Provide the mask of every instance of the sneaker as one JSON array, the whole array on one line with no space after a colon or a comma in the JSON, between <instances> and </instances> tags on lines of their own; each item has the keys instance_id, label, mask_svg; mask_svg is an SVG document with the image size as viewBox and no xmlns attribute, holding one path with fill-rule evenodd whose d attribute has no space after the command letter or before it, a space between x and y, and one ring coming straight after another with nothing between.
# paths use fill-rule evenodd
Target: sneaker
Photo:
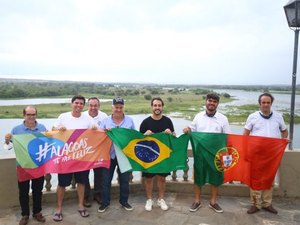
<instances>
[{"instance_id":1,"label":"sneaker","mask_svg":"<svg viewBox=\"0 0 300 225\"><path fill-rule=\"evenodd\" d=\"M196 212L201 206L201 202L194 202L191 206L189 210L189 211L194 212Z\"/></svg>"},{"instance_id":2,"label":"sneaker","mask_svg":"<svg viewBox=\"0 0 300 225\"><path fill-rule=\"evenodd\" d=\"M29 216L22 216L21 220L19 221L19 225L27 225L29 221Z\"/></svg>"},{"instance_id":3,"label":"sneaker","mask_svg":"<svg viewBox=\"0 0 300 225\"><path fill-rule=\"evenodd\" d=\"M39 222L46 222L46 220L44 216L43 216L41 212L38 213L34 214L33 213L33 218Z\"/></svg>"},{"instance_id":4,"label":"sneaker","mask_svg":"<svg viewBox=\"0 0 300 225\"><path fill-rule=\"evenodd\" d=\"M168 206L164 200L165 199L159 199L161 200L157 200L157 204L161 209L165 211L166 209L167 211L169 207Z\"/></svg>"},{"instance_id":5,"label":"sneaker","mask_svg":"<svg viewBox=\"0 0 300 225\"><path fill-rule=\"evenodd\" d=\"M128 211L132 211L133 209L133 207L127 202L125 203L121 203L121 204L124 209Z\"/></svg>"},{"instance_id":6,"label":"sneaker","mask_svg":"<svg viewBox=\"0 0 300 225\"><path fill-rule=\"evenodd\" d=\"M98 212L102 213L105 212L108 207L108 204L107 206L102 204L102 206L101 204L98 210Z\"/></svg>"},{"instance_id":7,"label":"sneaker","mask_svg":"<svg viewBox=\"0 0 300 225\"><path fill-rule=\"evenodd\" d=\"M145 209L147 211L151 211L152 209L153 202L152 199L148 199L146 202Z\"/></svg>"},{"instance_id":8,"label":"sneaker","mask_svg":"<svg viewBox=\"0 0 300 225\"><path fill-rule=\"evenodd\" d=\"M222 213L223 211L223 209L216 203L212 205L210 202L209 207L215 211L215 212Z\"/></svg>"}]
</instances>

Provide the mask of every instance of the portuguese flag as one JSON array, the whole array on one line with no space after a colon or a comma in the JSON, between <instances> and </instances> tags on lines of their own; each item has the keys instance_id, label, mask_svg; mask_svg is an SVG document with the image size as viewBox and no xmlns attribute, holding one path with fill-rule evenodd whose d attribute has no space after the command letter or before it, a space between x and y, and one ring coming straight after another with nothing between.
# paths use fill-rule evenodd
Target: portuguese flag
<instances>
[{"instance_id":1,"label":"portuguese flag","mask_svg":"<svg viewBox=\"0 0 300 225\"><path fill-rule=\"evenodd\" d=\"M114 128L106 132L111 139L116 147L122 150L122 153L126 155L126 158L132 167L124 169L123 166L127 162L123 162L125 157L120 157L118 151L115 147L117 157L121 172L124 172L129 170L153 173L168 173L175 170L181 170L186 168L187 154L187 147L189 139L189 135L182 135L179 137L163 133L157 133L152 135L146 136L136 130L121 128Z\"/></svg>"},{"instance_id":2,"label":"portuguese flag","mask_svg":"<svg viewBox=\"0 0 300 225\"><path fill-rule=\"evenodd\" d=\"M271 187L282 158L285 148L288 142L286 139L273 138L254 136L248 136L217 133L213 133L191 132L191 140L194 158L194 183L201 186L207 183L217 186L230 181L240 181L255 190L263 190L268 189Z\"/></svg>"}]
</instances>

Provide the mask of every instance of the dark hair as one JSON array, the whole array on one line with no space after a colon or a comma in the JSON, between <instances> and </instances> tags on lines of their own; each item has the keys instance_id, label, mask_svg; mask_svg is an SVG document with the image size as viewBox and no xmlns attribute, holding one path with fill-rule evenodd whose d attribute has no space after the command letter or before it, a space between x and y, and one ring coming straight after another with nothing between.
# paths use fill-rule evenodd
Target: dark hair
<instances>
[{"instance_id":1,"label":"dark hair","mask_svg":"<svg viewBox=\"0 0 300 225\"><path fill-rule=\"evenodd\" d=\"M273 103L274 99L274 98L270 93L264 93L260 95L258 99L259 104L261 104L261 98L264 96L270 97L271 99L271 103Z\"/></svg>"},{"instance_id":2,"label":"dark hair","mask_svg":"<svg viewBox=\"0 0 300 225\"><path fill-rule=\"evenodd\" d=\"M72 98L71 102L73 103L76 99L83 100L85 105L86 100L85 99L82 95L76 95Z\"/></svg>"},{"instance_id":3,"label":"dark hair","mask_svg":"<svg viewBox=\"0 0 300 225\"><path fill-rule=\"evenodd\" d=\"M89 100L86 102L89 102L91 100L97 100L99 105L100 103L100 102L99 98L94 96L95 97L91 97L87 99Z\"/></svg>"},{"instance_id":4,"label":"dark hair","mask_svg":"<svg viewBox=\"0 0 300 225\"><path fill-rule=\"evenodd\" d=\"M35 109L36 113L37 116L37 108L33 106L27 106L23 108L23 116L27 115L26 114L26 110L29 108L31 108Z\"/></svg>"},{"instance_id":5,"label":"dark hair","mask_svg":"<svg viewBox=\"0 0 300 225\"><path fill-rule=\"evenodd\" d=\"M163 107L164 105L164 104L163 100L159 97L156 97L152 98L151 102L151 106L153 106L153 102L156 100L161 101Z\"/></svg>"},{"instance_id":6,"label":"dark hair","mask_svg":"<svg viewBox=\"0 0 300 225\"><path fill-rule=\"evenodd\" d=\"M220 97L219 96L218 94L214 93L208 93L206 96L206 100L211 99L213 99L219 102Z\"/></svg>"}]
</instances>

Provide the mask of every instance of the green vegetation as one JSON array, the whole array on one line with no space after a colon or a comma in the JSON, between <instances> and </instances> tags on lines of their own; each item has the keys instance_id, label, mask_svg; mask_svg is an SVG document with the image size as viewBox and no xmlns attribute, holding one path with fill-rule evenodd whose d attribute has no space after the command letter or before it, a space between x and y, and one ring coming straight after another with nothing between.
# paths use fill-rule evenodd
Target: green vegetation
<instances>
[{"instance_id":1,"label":"green vegetation","mask_svg":"<svg viewBox=\"0 0 300 225\"><path fill-rule=\"evenodd\" d=\"M226 106L226 114L231 124L232 123L245 123L246 120L249 115L250 114L258 110L258 105L253 104L249 104L247 105L243 105L235 107L230 106ZM284 118L285 123L289 123L290 121L290 115L289 110L281 111L281 112ZM300 123L300 116L295 115L294 120L295 123Z\"/></svg>"},{"instance_id":2,"label":"green vegetation","mask_svg":"<svg viewBox=\"0 0 300 225\"><path fill-rule=\"evenodd\" d=\"M111 84L68 82L62 82L24 81L25 82L8 80L0 83L0 98L4 99L11 98L27 98L36 97L40 98L45 97L72 97L73 95L80 94L86 97L97 96L101 99L111 99L117 96L121 96L126 100L125 109L125 114L146 114L150 113L150 100L156 96L161 96L165 102L164 113L171 113L175 112L182 117L189 119L192 119L194 116L204 104L205 95L212 91L208 89L201 89L198 87L191 88L169 87L164 87L156 85ZM38 106L38 113L40 118L55 118L62 112L70 111L70 104L62 103L64 104L42 104ZM24 106L2 106L0 109L0 118L18 118L22 117L22 110ZM101 102L101 110L109 114L111 111L111 102ZM231 101L229 93L220 93L221 101L226 102Z\"/></svg>"},{"instance_id":3,"label":"green vegetation","mask_svg":"<svg viewBox=\"0 0 300 225\"><path fill-rule=\"evenodd\" d=\"M162 97L165 102L164 113L178 112L182 114L181 118L182 117L189 119L192 119L195 114L199 111L200 107L202 107L204 103L201 95L200 99L199 96L190 94L172 95L167 94ZM125 113L133 115L134 114L146 114L150 113L150 101L143 98L143 96L128 96L124 98L126 99L125 108ZM42 104L37 106L38 110L38 116L41 118L55 118L61 113L65 112L70 111L70 104L66 103L62 103L58 104ZM2 106L0 109L0 118L22 118L22 110L24 106ZM111 102L101 102L101 110L109 114L111 113ZM113 98L113 96L106 96L106 98ZM90 96L89 94L85 97ZM225 100L228 101L228 99Z\"/></svg>"},{"instance_id":4,"label":"green vegetation","mask_svg":"<svg viewBox=\"0 0 300 225\"><path fill-rule=\"evenodd\" d=\"M98 96L144 96L148 99L149 96L158 96L167 94L172 95L177 95L187 91L196 95L205 95L209 90L216 89L235 89L251 91L261 91L259 92L267 91L290 94L291 89L290 86L253 85L254 86L232 85L164 85L164 86L153 84L152 85L146 84L113 84L89 82L49 81L29 80L7 79L0 79L0 99L27 98L58 97L64 96L69 97L78 94L91 94ZM297 85L297 94L300 94L300 85ZM230 98L230 95L223 93L223 97Z\"/></svg>"},{"instance_id":5,"label":"green vegetation","mask_svg":"<svg viewBox=\"0 0 300 225\"><path fill-rule=\"evenodd\" d=\"M163 98L165 102L165 108L164 110L166 114L175 113L175 116L191 120L203 108L204 104L205 95L213 89L221 88L222 89L242 89L252 91L265 91L272 90L272 92L286 93L290 92L289 86L245 86L211 85L207 86L191 85L171 85L129 84L113 84L85 82L69 82L26 80L0 79L0 99L37 98L44 98L55 97L70 98L76 94L80 94L86 97L97 96L101 99L111 99L117 96L121 96L126 100L125 109L125 114L146 114L150 113L150 101L152 97L159 96ZM258 105L243 105L241 106L227 106L225 112L231 123L244 123L250 113L254 112L258 109ZM55 118L60 114L64 112L70 111L70 104L66 103L60 104L42 104L37 106L38 110L39 118ZM0 118L22 118L22 110L24 106L2 106L0 109ZM111 113L111 102L101 102L101 110L109 114ZM231 96L227 93L218 93L221 97L221 103L232 101ZM288 110L282 112L287 123L289 122L289 115ZM300 116L295 116L295 123L300 123ZM300 92L298 85L297 92Z\"/></svg>"}]
</instances>

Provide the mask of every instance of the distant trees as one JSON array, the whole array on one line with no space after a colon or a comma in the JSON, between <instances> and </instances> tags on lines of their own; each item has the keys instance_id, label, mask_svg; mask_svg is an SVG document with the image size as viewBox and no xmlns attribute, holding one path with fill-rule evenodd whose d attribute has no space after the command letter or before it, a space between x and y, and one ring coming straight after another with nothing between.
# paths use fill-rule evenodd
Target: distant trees
<instances>
[{"instance_id":1,"label":"distant trees","mask_svg":"<svg viewBox=\"0 0 300 225\"><path fill-rule=\"evenodd\" d=\"M183 85L168 85L160 86L162 85L138 84L113 84L89 82L53 81L22 80L4 79L0 79L0 98L28 98L45 97L68 96L72 96L76 94L103 96L139 96L143 97L147 100L151 100L152 96L172 95L183 95L187 93L191 93L202 96L218 88L222 87L225 89L230 87L228 86L217 86ZM285 87L280 87L272 86L272 90L276 89L277 90L282 91L289 90ZM261 90L271 90L271 88L262 86L256 87ZM245 86L234 86L231 88L255 88L252 86L249 87ZM227 93L223 93L219 95L228 98L232 97ZM299 90L299 85L297 87ZM174 101L170 99L169 101Z\"/></svg>"},{"instance_id":2,"label":"distant trees","mask_svg":"<svg viewBox=\"0 0 300 225\"><path fill-rule=\"evenodd\" d=\"M0 79L0 98L21 98L44 97L69 96L78 94L93 93L99 96L135 96L146 93L145 91L141 91L141 89L132 85L124 86L117 85L96 83L81 82L69 82L47 81L16 81L6 80Z\"/></svg>"}]
</instances>

